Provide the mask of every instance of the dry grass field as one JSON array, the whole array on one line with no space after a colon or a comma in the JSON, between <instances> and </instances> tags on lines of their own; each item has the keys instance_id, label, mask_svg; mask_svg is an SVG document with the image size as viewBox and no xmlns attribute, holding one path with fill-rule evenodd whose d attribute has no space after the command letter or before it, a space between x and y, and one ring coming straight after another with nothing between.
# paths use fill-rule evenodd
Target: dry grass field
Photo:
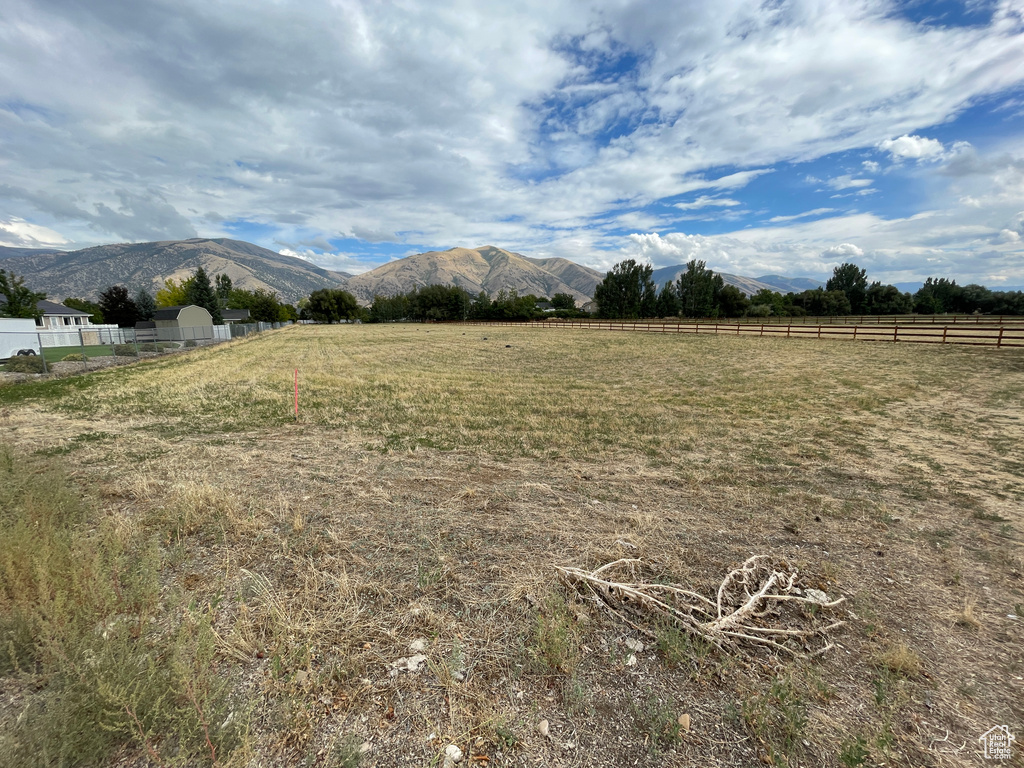
<instances>
[{"instance_id":1,"label":"dry grass field","mask_svg":"<svg viewBox=\"0 0 1024 768\"><path fill-rule=\"evenodd\" d=\"M0 385L0 763L11 765L442 766L447 745L460 747L463 766L974 766L984 764L979 736L997 724L1024 735L1024 353L1004 350L736 337L425 325L292 327L215 347L77 377ZM622 557L639 560L616 577L654 585L676 584L713 599L724 576L755 554L799 575L795 585L847 600L833 609L794 603L786 627L842 622L824 655L772 652L745 644L720 649L642 606L613 613L590 592L563 584L554 566L593 569ZM294 370L299 369L300 414L293 419Z\"/></svg>"}]
</instances>

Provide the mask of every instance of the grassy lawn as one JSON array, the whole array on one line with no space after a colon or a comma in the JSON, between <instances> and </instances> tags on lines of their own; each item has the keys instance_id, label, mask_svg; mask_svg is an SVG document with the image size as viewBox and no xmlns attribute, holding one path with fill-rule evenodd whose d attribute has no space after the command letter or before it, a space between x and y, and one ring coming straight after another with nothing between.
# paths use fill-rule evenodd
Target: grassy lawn
<instances>
[{"instance_id":1,"label":"grassy lawn","mask_svg":"<svg viewBox=\"0 0 1024 768\"><path fill-rule=\"evenodd\" d=\"M469 765L978 765L978 736L999 723L1024 731L1024 658L1022 556L1024 354L1007 350L500 327L300 326L81 377L0 386L6 430L0 462L4 539L0 539L0 750L14 764L137 764L180 761L207 764L440 765L446 745L459 744ZM622 557L636 561L608 573L639 584L674 584L713 599L725 573L757 554L798 575L796 586L847 599L836 608L781 611L757 620L822 630L836 646L811 659L796 640L776 654L743 643L720 650L641 604L606 611L592 593L562 584L553 566L593 569ZM299 419L293 414L295 370L299 375Z\"/></svg>"},{"instance_id":2,"label":"grassy lawn","mask_svg":"<svg viewBox=\"0 0 1024 768\"><path fill-rule=\"evenodd\" d=\"M78 346L56 347L49 347L43 348L43 354L47 363L58 362L66 356L70 354L83 354L89 357L111 356L113 353L111 345L90 345L84 347Z\"/></svg>"}]
</instances>

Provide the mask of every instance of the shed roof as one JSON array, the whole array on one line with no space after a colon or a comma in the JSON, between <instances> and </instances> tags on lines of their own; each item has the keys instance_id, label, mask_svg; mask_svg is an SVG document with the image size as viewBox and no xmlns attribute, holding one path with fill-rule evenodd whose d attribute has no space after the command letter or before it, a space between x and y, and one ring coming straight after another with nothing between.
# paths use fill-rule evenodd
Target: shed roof
<instances>
[{"instance_id":1,"label":"shed roof","mask_svg":"<svg viewBox=\"0 0 1024 768\"><path fill-rule=\"evenodd\" d=\"M168 307L159 308L154 312L153 320L173 320L178 318L182 310L195 305L180 305Z\"/></svg>"}]
</instances>

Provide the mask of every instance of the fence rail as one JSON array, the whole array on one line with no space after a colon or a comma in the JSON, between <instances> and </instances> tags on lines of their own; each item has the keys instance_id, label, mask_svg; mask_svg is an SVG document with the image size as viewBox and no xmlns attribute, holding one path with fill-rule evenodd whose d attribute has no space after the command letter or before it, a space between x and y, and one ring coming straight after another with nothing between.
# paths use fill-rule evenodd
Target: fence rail
<instances>
[{"instance_id":1,"label":"fence rail","mask_svg":"<svg viewBox=\"0 0 1024 768\"><path fill-rule=\"evenodd\" d=\"M672 320L671 323L732 324L740 323L758 325L860 325L932 325L937 326L960 325L1024 325L1024 316L1014 315L948 315L944 314L924 315L911 314L907 315L873 315L780 317L706 318L679 320Z\"/></svg>"},{"instance_id":2,"label":"fence rail","mask_svg":"<svg viewBox=\"0 0 1024 768\"><path fill-rule=\"evenodd\" d=\"M613 321L547 320L522 323L496 321L488 322L468 322L462 324L485 326L515 326L541 330L569 328L660 333L692 333L770 337L831 339L858 341L872 341L1004 347L1024 347L1024 326L994 325L890 325L808 325L800 324L693 322L681 323Z\"/></svg>"}]
</instances>

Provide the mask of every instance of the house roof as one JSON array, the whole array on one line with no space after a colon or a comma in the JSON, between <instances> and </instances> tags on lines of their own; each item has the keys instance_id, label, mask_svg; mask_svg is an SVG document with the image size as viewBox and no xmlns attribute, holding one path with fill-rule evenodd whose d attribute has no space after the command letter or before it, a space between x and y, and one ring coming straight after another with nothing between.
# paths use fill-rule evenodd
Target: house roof
<instances>
[{"instance_id":1,"label":"house roof","mask_svg":"<svg viewBox=\"0 0 1024 768\"><path fill-rule=\"evenodd\" d=\"M39 300L36 305L38 310L42 312L44 316L83 316L90 317L91 313L67 307L62 304L46 300Z\"/></svg>"},{"instance_id":2,"label":"house roof","mask_svg":"<svg viewBox=\"0 0 1024 768\"><path fill-rule=\"evenodd\" d=\"M221 311L223 320L247 320L250 316L250 310L246 309L225 309Z\"/></svg>"}]
</instances>

